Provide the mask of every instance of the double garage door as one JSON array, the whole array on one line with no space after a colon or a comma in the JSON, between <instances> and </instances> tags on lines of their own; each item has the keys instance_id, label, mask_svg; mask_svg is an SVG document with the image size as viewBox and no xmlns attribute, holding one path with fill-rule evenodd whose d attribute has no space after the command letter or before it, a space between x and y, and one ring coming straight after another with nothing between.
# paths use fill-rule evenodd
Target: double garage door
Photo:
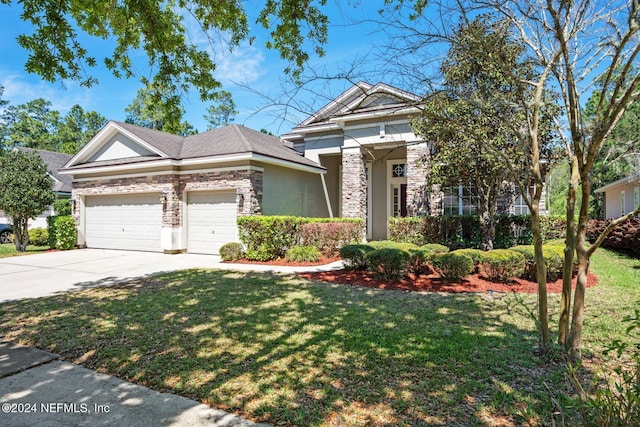
<instances>
[{"instance_id":1,"label":"double garage door","mask_svg":"<svg viewBox=\"0 0 640 427\"><path fill-rule=\"evenodd\" d=\"M126 194L98 196L87 196L85 200L85 238L87 247L94 248L138 250L159 252L163 250L161 243L162 227L162 206L158 192L147 194ZM190 192L187 196L186 216L187 250L193 253L218 254L221 245L237 239L235 192Z\"/></svg>"}]
</instances>

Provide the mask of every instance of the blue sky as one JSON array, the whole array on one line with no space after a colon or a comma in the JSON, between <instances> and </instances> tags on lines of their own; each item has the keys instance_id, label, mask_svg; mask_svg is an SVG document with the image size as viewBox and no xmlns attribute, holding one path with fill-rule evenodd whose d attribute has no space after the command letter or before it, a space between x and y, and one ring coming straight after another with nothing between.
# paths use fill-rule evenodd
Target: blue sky
<instances>
[{"instance_id":1,"label":"blue sky","mask_svg":"<svg viewBox=\"0 0 640 427\"><path fill-rule=\"evenodd\" d=\"M239 112L234 122L256 129L265 128L276 134L286 133L297 123L350 85L346 81L326 83L319 82L298 94L294 101L298 108L289 108L286 112L282 106L269 106L269 100L257 94L266 94L268 98L279 99L286 93L281 84L285 64L275 52L264 49L265 31L253 24L253 33L258 37L252 47L245 43L229 55L225 49L216 49L216 60L218 67L215 75L233 95ZM98 66L91 71L100 83L91 89L81 87L75 82L50 83L42 81L39 76L27 73L23 68L28 54L17 44L16 37L22 33L30 33L30 26L20 20L21 6L15 0L12 6L0 4L0 15L3 29L0 33L0 83L4 88L3 98L16 105L41 97L52 102L54 108L64 114L76 103L86 110L96 110L108 119L125 120L125 108L131 103L141 85L136 79L116 79L108 71ZM372 47L378 45L380 35L373 34L377 28L376 24L364 21L378 18L377 10L382 6L383 0L329 0L326 9L330 19L329 42L325 47L326 56L322 58L312 58L307 76L315 72L332 74L350 67L355 58L373 55ZM185 119L201 131L206 130L206 122L203 117L207 104L202 104L196 93L188 93L184 100L186 112ZM257 11L263 2L252 0L246 2L248 10ZM374 76L368 75L371 83L384 80L384 76ZM138 66L144 68L148 62L141 56ZM107 52L108 47L96 43L97 48ZM100 50L90 52L100 58Z\"/></svg>"}]
</instances>

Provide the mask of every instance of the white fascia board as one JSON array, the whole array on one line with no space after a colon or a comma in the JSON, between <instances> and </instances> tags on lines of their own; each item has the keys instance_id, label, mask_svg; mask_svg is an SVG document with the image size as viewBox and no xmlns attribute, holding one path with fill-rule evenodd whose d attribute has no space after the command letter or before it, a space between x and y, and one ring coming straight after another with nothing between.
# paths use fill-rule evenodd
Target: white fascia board
<instances>
[{"instance_id":1,"label":"white fascia board","mask_svg":"<svg viewBox=\"0 0 640 427\"><path fill-rule=\"evenodd\" d=\"M103 143L107 142L109 138L118 133L122 134L151 152L160 156L166 158L167 154L159 150L142 139L113 122L110 121L63 167L70 167L78 164L80 159L86 159L97 152L101 148Z\"/></svg>"},{"instance_id":2,"label":"white fascia board","mask_svg":"<svg viewBox=\"0 0 640 427\"><path fill-rule=\"evenodd\" d=\"M294 129L296 136L303 138L304 136L309 134L323 132L341 130L340 126L334 123L330 123L326 124L320 125L315 125L307 127L299 127Z\"/></svg>"},{"instance_id":3,"label":"white fascia board","mask_svg":"<svg viewBox=\"0 0 640 427\"><path fill-rule=\"evenodd\" d=\"M246 161L253 160L276 165L292 169L301 170L318 174L327 172L321 166L315 167L299 164L290 161L278 159L254 153L241 153L236 155L209 157L181 160L163 159L148 161L141 163L133 163L118 165L90 167L80 169L68 170L63 170L59 173L76 176L96 173L115 172L125 172L129 170L151 168L176 166L174 167L213 164L237 161ZM192 173L190 170L186 172Z\"/></svg>"},{"instance_id":4,"label":"white fascia board","mask_svg":"<svg viewBox=\"0 0 640 427\"><path fill-rule=\"evenodd\" d=\"M385 109L386 110L382 110L373 112L361 113L354 114L337 118L330 119L330 122L338 124L340 127L344 128L347 122L370 119L377 119L381 117L390 116L394 116L406 114L416 114L420 112L420 109L416 107L405 107L397 110L390 111Z\"/></svg>"},{"instance_id":5,"label":"white fascia board","mask_svg":"<svg viewBox=\"0 0 640 427\"><path fill-rule=\"evenodd\" d=\"M303 126L311 123L315 120L321 117L331 110L344 110L344 101L352 96L353 96L354 92L361 92L364 97L367 91L373 87L369 84L364 82L358 82L339 96L330 102L325 106L301 123L301 126Z\"/></svg>"},{"instance_id":6,"label":"white fascia board","mask_svg":"<svg viewBox=\"0 0 640 427\"><path fill-rule=\"evenodd\" d=\"M635 174L628 177L623 178L606 185L595 190L594 191L594 192L599 193L603 193L622 184L630 184L637 180L640 180L640 174Z\"/></svg>"}]
</instances>

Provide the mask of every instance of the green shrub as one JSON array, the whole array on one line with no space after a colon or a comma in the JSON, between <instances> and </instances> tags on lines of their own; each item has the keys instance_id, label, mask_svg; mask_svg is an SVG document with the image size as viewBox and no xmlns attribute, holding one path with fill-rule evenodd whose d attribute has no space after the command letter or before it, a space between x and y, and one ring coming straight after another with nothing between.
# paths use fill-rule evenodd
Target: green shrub
<instances>
[{"instance_id":1,"label":"green shrub","mask_svg":"<svg viewBox=\"0 0 640 427\"><path fill-rule=\"evenodd\" d=\"M393 241L411 243L420 246L428 242L425 230L425 222L422 217L390 217L388 223L389 239Z\"/></svg>"},{"instance_id":2,"label":"green shrub","mask_svg":"<svg viewBox=\"0 0 640 427\"><path fill-rule=\"evenodd\" d=\"M388 247L386 248L376 249L367 253L366 257L368 270L372 272L377 278L384 280L397 280L402 278L407 269L411 257L409 252L405 249Z\"/></svg>"},{"instance_id":3,"label":"green shrub","mask_svg":"<svg viewBox=\"0 0 640 427\"><path fill-rule=\"evenodd\" d=\"M374 248L369 245L359 244L352 244L341 247L340 251L340 255L343 261L345 268L353 270L363 270L367 268L367 263L366 254L374 250Z\"/></svg>"},{"instance_id":4,"label":"green shrub","mask_svg":"<svg viewBox=\"0 0 640 427\"><path fill-rule=\"evenodd\" d=\"M54 201L53 206L55 214L55 215L60 216L67 216L72 214L71 204L71 200L69 199L58 199Z\"/></svg>"},{"instance_id":5,"label":"green shrub","mask_svg":"<svg viewBox=\"0 0 640 427\"><path fill-rule=\"evenodd\" d=\"M55 247L61 250L67 250L72 249L75 247L77 240L77 230L75 220L70 216L57 216L54 223L55 227L56 242Z\"/></svg>"},{"instance_id":6,"label":"green shrub","mask_svg":"<svg viewBox=\"0 0 640 427\"><path fill-rule=\"evenodd\" d=\"M470 274L473 268L473 260L468 256L454 252L436 254L432 256L431 261L434 270L440 274L445 280L459 280Z\"/></svg>"},{"instance_id":7,"label":"green shrub","mask_svg":"<svg viewBox=\"0 0 640 427\"><path fill-rule=\"evenodd\" d=\"M334 256L339 253L339 248L345 245L358 243L361 241L362 229L360 223L348 222L314 222L302 224L300 231L302 243L306 246L315 246L319 251L328 256Z\"/></svg>"},{"instance_id":8,"label":"green shrub","mask_svg":"<svg viewBox=\"0 0 640 427\"><path fill-rule=\"evenodd\" d=\"M467 248L465 249L459 249L454 251L455 253L465 255L472 259L473 263L472 273L478 273L480 264L482 260L483 251L479 249Z\"/></svg>"},{"instance_id":9,"label":"green shrub","mask_svg":"<svg viewBox=\"0 0 640 427\"><path fill-rule=\"evenodd\" d=\"M429 268L428 264L434 252L431 251L422 247L412 248L408 249L410 256L410 258L407 269L411 273L418 275L424 274L428 272Z\"/></svg>"},{"instance_id":10,"label":"green shrub","mask_svg":"<svg viewBox=\"0 0 640 427\"><path fill-rule=\"evenodd\" d=\"M299 245L303 242L302 231L302 224L331 223L345 223L359 225L355 227L345 227L337 226L325 228L337 230L333 235L343 236L348 235L350 239L357 234L356 242L361 240L363 220L351 218L307 218L291 216L257 216L245 216L238 218L237 222L239 230L240 240L246 248L246 257L250 259L263 260L275 259L284 257L289 248ZM332 242L328 243L333 237L324 235L322 245L328 248L339 243Z\"/></svg>"},{"instance_id":11,"label":"green shrub","mask_svg":"<svg viewBox=\"0 0 640 427\"><path fill-rule=\"evenodd\" d=\"M547 281L554 281L562 277L564 260L564 248L555 244L551 245L544 244L543 247L543 258L544 258L547 271ZM535 258L534 245L519 245L510 249L521 253L525 259L525 268L521 277L528 280L537 281L537 266Z\"/></svg>"},{"instance_id":12,"label":"green shrub","mask_svg":"<svg viewBox=\"0 0 640 427\"><path fill-rule=\"evenodd\" d=\"M47 245L51 248L55 248L56 246L56 236L55 221L58 216L48 216L47 218L47 222L48 240Z\"/></svg>"},{"instance_id":13,"label":"green shrub","mask_svg":"<svg viewBox=\"0 0 640 427\"><path fill-rule=\"evenodd\" d=\"M257 248L247 248L245 252L245 258L249 260L262 261L267 261L278 258L273 255L272 247L266 245L262 245Z\"/></svg>"},{"instance_id":14,"label":"green shrub","mask_svg":"<svg viewBox=\"0 0 640 427\"><path fill-rule=\"evenodd\" d=\"M434 254L442 253L446 253L449 252L449 248L447 246L435 243L429 243L421 246L421 248L430 251Z\"/></svg>"},{"instance_id":15,"label":"green shrub","mask_svg":"<svg viewBox=\"0 0 640 427\"><path fill-rule=\"evenodd\" d=\"M312 246L296 246L288 250L286 254L286 260L293 262L315 262L319 261L321 257L321 253L316 247Z\"/></svg>"},{"instance_id":16,"label":"green shrub","mask_svg":"<svg viewBox=\"0 0 640 427\"><path fill-rule=\"evenodd\" d=\"M481 270L490 280L499 281L506 281L512 277L521 277L525 270L525 257L520 253L516 251L508 249L496 249L482 253Z\"/></svg>"},{"instance_id":17,"label":"green shrub","mask_svg":"<svg viewBox=\"0 0 640 427\"><path fill-rule=\"evenodd\" d=\"M40 246L48 246L48 232L46 228L43 228L38 228L28 229L29 239L29 243L33 245Z\"/></svg>"},{"instance_id":18,"label":"green shrub","mask_svg":"<svg viewBox=\"0 0 640 427\"><path fill-rule=\"evenodd\" d=\"M219 250L220 256L223 261L235 261L244 257L244 250L241 244L236 242L230 242L221 246Z\"/></svg>"}]
</instances>

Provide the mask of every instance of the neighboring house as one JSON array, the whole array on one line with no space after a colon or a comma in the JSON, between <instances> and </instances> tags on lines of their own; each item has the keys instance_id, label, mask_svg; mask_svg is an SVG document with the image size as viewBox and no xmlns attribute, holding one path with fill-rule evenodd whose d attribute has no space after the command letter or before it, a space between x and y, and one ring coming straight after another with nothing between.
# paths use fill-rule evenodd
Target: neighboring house
<instances>
[{"instance_id":1,"label":"neighboring house","mask_svg":"<svg viewBox=\"0 0 640 427\"><path fill-rule=\"evenodd\" d=\"M72 202L73 214L78 224L78 244L88 247L155 251L217 254L224 243L238 240L236 220L239 215L271 215L286 214L304 216L318 216L326 204L322 189L325 168L301 155L274 137L235 124L196 135L183 137L115 121L111 121L66 164L61 173L73 178Z\"/></svg>"},{"instance_id":2,"label":"neighboring house","mask_svg":"<svg viewBox=\"0 0 640 427\"><path fill-rule=\"evenodd\" d=\"M616 218L627 214L635 210L640 204L640 173L636 173L611 183L595 190L596 193L602 193L604 196L604 209L605 219Z\"/></svg>"},{"instance_id":3,"label":"neighboring house","mask_svg":"<svg viewBox=\"0 0 640 427\"><path fill-rule=\"evenodd\" d=\"M70 199L72 190L72 179L70 176L61 174L59 171L72 157L72 155L44 150L21 147L15 149L25 152L34 153L40 157L46 165L48 173L54 182L53 189L57 199ZM54 214L53 206L46 210L34 220L29 220L29 228L43 227L47 227L46 217ZM0 222L8 223L9 219L5 217L4 213L0 211Z\"/></svg>"},{"instance_id":4,"label":"neighboring house","mask_svg":"<svg viewBox=\"0 0 640 427\"><path fill-rule=\"evenodd\" d=\"M426 166L420 159L429 159L430 146L413 133L410 121L420 114L418 96L382 83L373 85L360 81L317 112L309 117L282 138L309 159L318 163L328 169L324 183L329 201L320 216L360 217L366 221L367 238L377 240L387 238L388 217L414 215L463 215L476 213L478 204L473 189L463 185L444 188L426 186ZM529 210L520 196L501 204L502 212L517 214L528 214ZM546 204L543 197L541 208Z\"/></svg>"}]
</instances>

